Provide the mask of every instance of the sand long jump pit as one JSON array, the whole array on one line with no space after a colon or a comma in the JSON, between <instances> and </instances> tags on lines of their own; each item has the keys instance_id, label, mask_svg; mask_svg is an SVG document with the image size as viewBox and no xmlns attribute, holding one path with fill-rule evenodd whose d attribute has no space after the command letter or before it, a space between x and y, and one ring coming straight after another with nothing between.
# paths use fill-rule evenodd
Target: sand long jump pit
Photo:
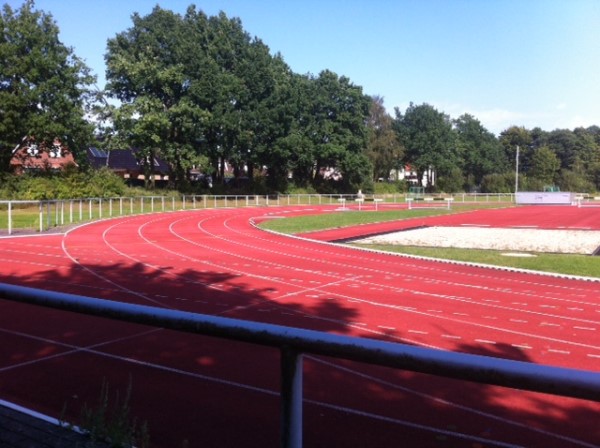
<instances>
[{"instance_id":1,"label":"sand long jump pit","mask_svg":"<svg viewBox=\"0 0 600 448\"><path fill-rule=\"evenodd\" d=\"M476 249L484 249L502 251L508 251L507 255L516 255L515 253L526 253L537 252L592 255L600 253L600 231L594 230L578 230L523 228L501 228L466 226L458 227L437 227L433 226L409 229L398 232L379 235L357 240L353 243L366 244L384 244L429 247Z\"/></svg>"}]
</instances>

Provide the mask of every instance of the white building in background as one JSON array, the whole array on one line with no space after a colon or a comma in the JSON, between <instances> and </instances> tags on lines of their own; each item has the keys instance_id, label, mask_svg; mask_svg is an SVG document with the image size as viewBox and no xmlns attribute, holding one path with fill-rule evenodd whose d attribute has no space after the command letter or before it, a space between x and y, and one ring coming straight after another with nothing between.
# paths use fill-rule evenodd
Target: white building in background
<instances>
[{"instance_id":1,"label":"white building in background","mask_svg":"<svg viewBox=\"0 0 600 448\"><path fill-rule=\"evenodd\" d=\"M419 185L417 174L415 170L413 170L411 166L407 164L403 168L399 169L392 170L390 173L390 180L395 181L399 181L403 180L407 181L410 185ZM431 166L430 168L423 173L420 185L426 186L429 185L435 185L435 172Z\"/></svg>"}]
</instances>

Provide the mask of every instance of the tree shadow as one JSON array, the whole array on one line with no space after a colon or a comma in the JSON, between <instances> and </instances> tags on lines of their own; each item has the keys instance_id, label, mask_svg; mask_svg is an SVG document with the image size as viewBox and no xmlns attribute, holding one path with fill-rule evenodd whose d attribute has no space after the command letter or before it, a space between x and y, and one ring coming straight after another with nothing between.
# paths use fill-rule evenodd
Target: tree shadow
<instances>
[{"instance_id":1,"label":"tree shadow","mask_svg":"<svg viewBox=\"0 0 600 448\"><path fill-rule=\"evenodd\" d=\"M339 397L346 397L348 423L355 418L353 403L360 403L361 413L372 413L370 424L358 423L347 425L347 429L337 438L330 438L327 446L360 446L356 441L361 440L369 446L395 446L389 442L390 434L395 434L403 446L478 447L496 446L561 447L597 446L600 442L600 429L598 425L600 403L471 382L360 364L351 362L308 356L305 380L306 396L317 402L340 402ZM491 345L462 343L454 346L451 351L526 362L534 362L525 350L503 343ZM320 443L322 437L317 428L326 425L334 425L337 417L335 412L315 406L312 415L305 420L316 429L307 432L307 437L318 435ZM387 334L376 339L388 340ZM317 441L309 439L308 446ZM397 331L393 336L397 339L400 335ZM329 385L325 390L321 384Z\"/></svg>"},{"instance_id":2,"label":"tree shadow","mask_svg":"<svg viewBox=\"0 0 600 448\"><path fill-rule=\"evenodd\" d=\"M111 390L125 392L129 378L133 379L132 407L136 416L148 420L151 434L158 446L178 446L180 442L172 440L174 428L193 445L223 436L222 422L216 416L236 419L237 407L247 405L246 395L251 394L258 407L268 409L248 431L264 425L270 436L257 438L266 447L276 443L278 427L277 395L279 388L279 354L276 350L233 341L165 330L41 307L0 300L0 396L5 399L56 417L66 408L64 418L77 423L81 406L93 404L105 379ZM80 264L73 262L68 267L36 270L26 275L6 267L0 275L0 282L157 307L341 333L350 332L346 322L357 320L358 310L329 301L311 301L303 304L300 298L283 303L274 300L280 293L267 282L261 287L237 274L206 269L178 268L168 265L150 267L144 263ZM247 445L248 434L241 432L239 436L229 435L234 445ZM218 410L206 403L218 389L221 395L214 397ZM206 419L208 428L195 422L198 418ZM222 409L224 402L230 409ZM206 414L211 408L210 419Z\"/></svg>"},{"instance_id":3,"label":"tree shadow","mask_svg":"<svg viewBox=\"0 0 600 448\"><path fill-rule=\"evenodd\" d=\"M0 300L0 394L6 399L57 417L64 407L67 420L77 421L82 404L94 404L104 379L112 390L124 392L131 378L133 388L132 413L141 420L147 420L154 447L178 447L185 438L191 446L276 446L279 442L279 351L228 340L180 333ZM600 407L592 403L425 375L307 355L304 365L305 407L305 446L422 446L459 447L495 446L487 440L523 446L565 447L580 446L569 439L582 439L591 445L600 443L597 417ZM151 268L143 263L83 265L74 263L64 270L49 269L21 277L16 272L0 275L0 282L74 293L113 300L345 334L353 330L347 325L361 317L358 309L329 300L278 302L276 288L268 283L258 288L239 275L212 270L178 269L168 265ZM533 363L526 351L507 344L458 344L451 350ZM403 336L400 332L387 329L377 339L396 341Z\"/></svg>"}]
</instances>

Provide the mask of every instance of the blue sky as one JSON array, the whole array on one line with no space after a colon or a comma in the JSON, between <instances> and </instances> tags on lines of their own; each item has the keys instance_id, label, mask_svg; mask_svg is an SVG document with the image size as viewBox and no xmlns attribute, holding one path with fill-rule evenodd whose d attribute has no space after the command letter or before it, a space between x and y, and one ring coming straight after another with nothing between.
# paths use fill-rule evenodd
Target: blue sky
<instances>
[{"instance_id":1,"label":"blue sky","mask_svg":"<svg viewBox=\"0 0 600 448\"><path fill-rule=\"evenodd\" d=\"M410 102L417 104L428 103L456 119L465 112L474 115L489 130L497 134L512 125L549 130L600 124L600 0L197 0L197 7L212 16L223 10L229 17L239 17L248 33L261 39L274 53L279 52L295 72L318 74L321 70L329 69L361 86L366 94L382 96L391 114L396 106L404 112ZM149 14L155 5L183 14L192 0L36 0L36 8L52 14L61 31L61 40L89 65L98 77L100 88L104 85L104 58L106 40L131 27L131 13ZM22 0L3 0L15 9L21 6Z\"/></svg>"}]
</instances>

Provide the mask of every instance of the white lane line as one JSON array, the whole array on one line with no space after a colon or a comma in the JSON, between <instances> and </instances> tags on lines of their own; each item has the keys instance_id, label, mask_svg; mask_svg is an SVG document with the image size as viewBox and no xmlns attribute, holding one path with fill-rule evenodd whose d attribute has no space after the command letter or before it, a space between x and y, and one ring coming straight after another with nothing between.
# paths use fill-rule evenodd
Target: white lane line
<instances>
[{"instance_id":1,"label":"white lane line","mask_svg":"<svg viewBox=\"0 0 600 448\"><path fill-rule=\"evenodd\" d=\"M580 330L592 331L596 331L596 328L592 327L587 327L575 326L572 328Z\"/></svg>"},{"instance_id":2,"label":"white lane line","mask_svg":"<svg viewBox=\"0 0 600 448\"><path fill-rule=\"evenodd\" d=\"M495 344L498 342L489 340L483 339L475 339L475 342L486 344Z\"/></svg>"},{"instance_id":3,"label":"white lane line","mask_svg":"<svg viewBox=\"0 0 600 448\"><path fill-rule=\"evenodd\" d=\"M359 377L369 381L373 381L384 386L397 390L428 400L456 408L469 413L487 418L491 420L500 422L538 434L540 434L588 448L598 448L598 447L579 440L564 436L542 429L536 428L527 423L515 420L510 420L495 414L486 412L435 396L387 381L377 377L359 372L309 355L306 356L311 360Z\"/></svg>"},{"instance_id":4,"label":"white lane line","mask_svg":"<svg viewBox=\"0 0 600 448\"><path fill-rule=\"evenodd\" d=\"M442 338L453 339L462 339L462 337L461 336L445 334L442 334L441 336Z\"/></svg>"},{"instance_id":5,"label":"white lane line","mask_svg":"<svg viewBox=\"0 0 600 448\"><path fill-rule=\"evenodd\" d=\"M103 353L95 351L96 349L109 345L144 336L162 331L160 328L156 328L131 335L101 342L87 346L79 346L58 341L51 339L40 337L25 333L16 331L12 331L0 328L0 332L9 334L66 348L71 350L65 351L19 363L10 365L0 368L0 372L3 372L26 366L42 363L48 360L68 356L72 354L81 352L90 353Z\"/></svg>"},{"instance_id":6,"label":"white lane line","mask_svg":"<svg viewBox=\"0 0 600 448\"><path fill-rule=\"evenodd\" d=\"M546 351L553 353L562 354L566 354L566 355L570 354L570 351L554 349L549 349Z\"/></svg>"},{"instance_id":7,"label":"white lane line","mask_svg":"<svg viewBox=\"0 0 600 448\"><path fill-rule=\"evenodd\" d=\"M525 344L511 344L512 347L523 349L531 349L533 348L529 345Z\"/></svg>"},{"instance_id":8,"label":"white lane line","mask_svg":"<svg viewBox=\"0 0 600 448\"><path fill-rule=\"evenodd\" d=\"M410 333L426 335L430 333L429 332L418 330L413 330L409 329L408 332Z\"/></svg>"}]
</instances>

